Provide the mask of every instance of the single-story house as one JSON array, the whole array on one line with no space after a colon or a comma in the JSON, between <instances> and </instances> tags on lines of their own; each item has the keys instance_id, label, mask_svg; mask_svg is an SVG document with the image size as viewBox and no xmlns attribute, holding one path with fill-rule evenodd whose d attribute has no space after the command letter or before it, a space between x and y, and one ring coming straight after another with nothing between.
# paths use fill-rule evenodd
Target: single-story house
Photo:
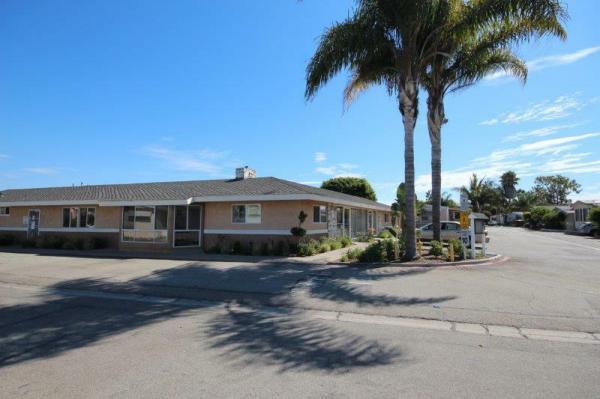
<instances>
[{"instance_id":1,"label":"single-story house","mask_svg":"<svg viewBox=\"0 0 600 399\"><path fill-rule=\"evenodd\" d=\"M4 190L0 192L0 232L13 232L23 238L33 238L45 235L59 235L77 238L104 237L112 248L123 250L168 251L181 247L198 247L206 249L231 244L237 241L244 245L258 245L267 242L274 244L291 238L290 228L299 225L298 215L302 211L308 216L302 226L310 237L347 235L353 237L371 232L375 233L392 224L390 206L362 198L271 177L258 178L252 168L237 168L235 179L103 185L87 185L64 187Z\"/></svg>"},{"instance_id":2,"label":"single-story house","mask_svg":"<svg viewBox=\"0 0 600 399\"><path fill-rule=\"evenodd\" d=\"M571 207L575 213L575 227L579 228L588 221L589 213L591 209L596 207L600 207L600 200L579 200L571 204Z\"/></svg>"}]
</instances>

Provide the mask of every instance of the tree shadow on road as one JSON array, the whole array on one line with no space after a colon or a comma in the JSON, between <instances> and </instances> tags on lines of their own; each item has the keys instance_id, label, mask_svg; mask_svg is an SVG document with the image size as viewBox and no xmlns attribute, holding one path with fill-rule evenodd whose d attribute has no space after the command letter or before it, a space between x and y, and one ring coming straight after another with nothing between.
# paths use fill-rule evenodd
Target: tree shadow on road
<instances>
[{"instance_id":1,"label":"tree shadow on road","mask_svg":"<svg viewBox=\"0 0 600 399\"><path fill-rule=\"evenodd\" d=\"M26 361L49 358L68 351L96 344L102 339L176 317L191 309L214 309L212 316L201 329L202 335L224 360L253 363L260 362L279 366L282 371L293 369L339 372L355 368L375 367L390 364L401 360L402 352L399 348L378 342L313 319L307 319L303 311L295 308L289 282L310 281L312 271L301 265L290 265L268 268L213 268L201 263L189 263L182 267L164 270L147 277L124 283L95 279L68 280L50 286L40 302L0 307L0 368ZM417 271L392 273L376 276L357 269L350 271L339 270L326 284L313 284L309 294L317 298L340 301L352 301L377 305L411 305L444 302L452 297L426 298L402 298L369 294L349 284L348 279L380 279L413 274ZM243 304L248 311L224 310L219 307L222 302L188 301L185 306L167 301L152 301L139 295L171 297L176 290L177 296L192 299L210 299ZM226 290L228 281L247 282L247 292ZM98 292L118 293L124 297L110 299L94 294ZM195 282L217 281L216 288L205 288ZM264 308L277 309L277 312L263 312Z\"/></svg>"}]
</instances>

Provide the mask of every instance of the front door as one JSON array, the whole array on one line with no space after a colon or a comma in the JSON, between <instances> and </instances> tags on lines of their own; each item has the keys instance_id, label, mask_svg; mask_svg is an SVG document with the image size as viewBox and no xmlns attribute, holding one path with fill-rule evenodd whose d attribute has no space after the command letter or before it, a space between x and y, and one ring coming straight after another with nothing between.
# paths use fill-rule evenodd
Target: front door
<instances>
[{"instance_id":1,"label":"front door","mask_svg":"<svg viewBox=\"0 0 600 399\"><path fill-rule=\"evenodd\" d=\"M30 210L29 211L28 225L27 236L29 238L36 238L38 235L39 229L40 211L38 210L32 210L34 209Z\"/></svg>"}]
</instances>

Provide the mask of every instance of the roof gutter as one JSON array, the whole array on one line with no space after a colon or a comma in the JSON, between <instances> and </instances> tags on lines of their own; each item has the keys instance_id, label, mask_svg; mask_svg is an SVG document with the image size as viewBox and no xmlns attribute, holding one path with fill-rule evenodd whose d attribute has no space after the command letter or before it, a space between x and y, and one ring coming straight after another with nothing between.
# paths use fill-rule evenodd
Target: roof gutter
<instances>
[{"instance_id":1,"label":"roof gutter","mask_svg":"<svg viewBox=\"0 0 600 399\"><path fill-rule=\"evenodd\" d=\"M220 202L255 201L275 201L298 200L306 200L331 203L341 205L385 211L392 210L389 206L377 204L367 204L356 201L345 200L333 197L310 194L291 194L277 195L271 194L269 195L240 195L218 196L203 196L191 197L185 200L136 200L114 201L81 200L77 201L70 200L68 201L61 200L55 201L0 201L0 206L63 206L86 205L96 205L101 207L128 206L145 206L168 205L189 205L193 203Z\"/></svg>"}]
</instances>

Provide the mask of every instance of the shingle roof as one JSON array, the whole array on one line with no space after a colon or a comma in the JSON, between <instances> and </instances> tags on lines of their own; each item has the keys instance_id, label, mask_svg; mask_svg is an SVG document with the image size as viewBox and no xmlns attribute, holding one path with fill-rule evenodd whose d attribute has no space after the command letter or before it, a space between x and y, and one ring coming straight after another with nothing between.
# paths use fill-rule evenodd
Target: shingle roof
<instances>
[{"instance_id":1,"label":"shingle roof","mask_svg":"<svg viewBox=\"0 0 600 399\"><path fill-rule=\"evenodd\" d=\"M237 180L208 180L123 184L97 185L89 185L69 187L36 188L28 189L11 189L0 192L0 203L30 203L91 201L106 202L141 201L184 201L194 197L205 197L275 196L301 195L326 197L335 200L364 204L365 207L390 208L384 204L358 197L318 188L272 177L263 177Z\"/></svg>"}]
</instances>

